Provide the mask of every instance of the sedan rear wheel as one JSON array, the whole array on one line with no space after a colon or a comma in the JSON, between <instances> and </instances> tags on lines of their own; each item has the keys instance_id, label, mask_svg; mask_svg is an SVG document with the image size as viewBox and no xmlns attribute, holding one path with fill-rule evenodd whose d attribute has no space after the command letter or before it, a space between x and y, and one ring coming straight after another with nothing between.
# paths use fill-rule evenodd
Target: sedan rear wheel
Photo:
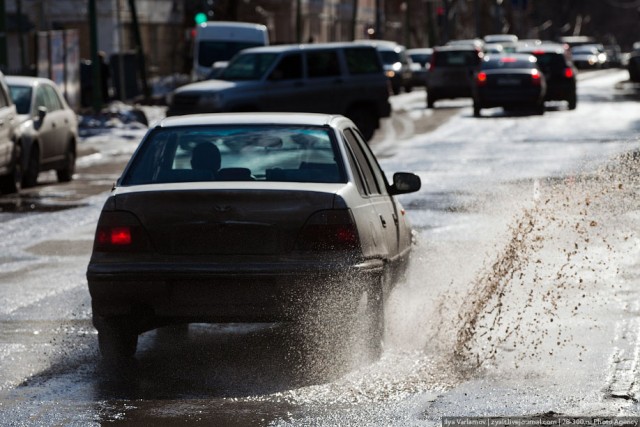
<instances>
[{"instance_id":1,"label":"sedan rear wheel","mask_svg":"<svg viewBox=\"0 0 640 427\"><path fill-rule=\"evenodd\" d=\"M100 351L103 358L106 362L113 363L120 363L125 362L131 359L135 353L137 346L138 334L118 324L113 324L114 322L107 321L105 325L99 330L98 337Z\"/></svg>"},{"instance_id":2,"label":"sedan rear wheel","mask_svg":"<svg viewBox=\"0 0 640 427\"><path fill-rule=\"evenodd\" d=\"M14 163L12 171L8 174L4 176L0 177L0 192L7 194L15 193L20 191L22 184L22 174L23 176L22 167L22 150L20 145L16 145Z\"/></svg>"},{"instance_id":3,"label":"sedan rear wheel","mask_svg":"<svg viewBox=\"0 0 640 427\"><path fill-rule=\"evenodd\" d=\"M33 144L31 150L29 154L29 158L26 170L24 172L22 184L26 188L35 186L37 184L37 180L39 173L39 151L37 145Z\"/></svg>"},{"instance_id":4,"label":"sedan rear wheel","mask_svg":"<svg viewBox=\"0 0 640 427\"><path fill-rule=\"evenodd\" d=\"M384 307L384 302L382 292L382 279L373 281L366 294L366 311L363 319L364 326L361 338L364 342L364 350L367 354L369 360L374 361L380 358L383 348L385 324Z\"/></svg>"},{"instance_id":5,"label":"sedan rear wheel","mask_svg":"<svg viewBox=\"0 0 640 427\"><path fill-rule=\"evenodd\" d=\"M480 117L481 115L481 109L479 105L475 104L474 103L473 110L474 117Z\"/></svg>"},{"instance_id":6,"label":"sedan rear wheel","mask_svg":"<svg viewBox=\"0 0 640 427\"><path fill-rule=\"evenodd\" d=\"M75 163L76 157L74 145L71 143L69 143L66 154L65 159L65 164L63 168L56 170L57 176L59 182L68 182L72 180L73 175L75 171Z\"/></svg>"}]
</instances>

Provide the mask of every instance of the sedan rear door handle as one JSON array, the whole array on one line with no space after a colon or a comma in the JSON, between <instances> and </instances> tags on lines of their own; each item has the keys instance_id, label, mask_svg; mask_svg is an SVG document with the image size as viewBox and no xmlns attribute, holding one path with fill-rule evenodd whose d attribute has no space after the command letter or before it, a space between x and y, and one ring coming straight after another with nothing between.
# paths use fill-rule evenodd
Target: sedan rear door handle
<instances>
[{"instance_id":1,"label":"sedan rear door handle","mask_svg":"<svg viewBox=\"0 0 640 427\"><path fill-rule=\"evenodd\" d=\"M379 215L383 228L386 228L387 224L383 216L381 215Z\"/></svg>"}]
</instances>

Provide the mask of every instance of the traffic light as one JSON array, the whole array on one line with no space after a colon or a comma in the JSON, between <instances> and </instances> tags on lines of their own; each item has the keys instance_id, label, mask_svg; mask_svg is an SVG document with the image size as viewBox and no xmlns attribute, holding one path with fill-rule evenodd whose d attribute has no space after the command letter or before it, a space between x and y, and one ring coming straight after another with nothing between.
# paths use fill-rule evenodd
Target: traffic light
<instances>
[{"instance_id":1,"label":"traffic light","mask_svg":"<svg viewBox=\"0 0 640 427\"><path fill-rule=\"evenodd\" d=\"M197 26L198 25L199 25L206 22L207 20L207 14L203 13L204 12L199 12L194 16L194 20Z\"/></svg>"}]
</instances>

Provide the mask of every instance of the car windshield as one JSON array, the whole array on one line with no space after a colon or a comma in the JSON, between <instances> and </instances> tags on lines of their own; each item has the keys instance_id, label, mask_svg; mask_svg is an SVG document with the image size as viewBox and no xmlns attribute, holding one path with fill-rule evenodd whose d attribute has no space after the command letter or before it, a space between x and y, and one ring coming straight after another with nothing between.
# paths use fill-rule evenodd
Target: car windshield
<instances>
[{"instance_id":1,"label":"car windshield","mask_svg":"<svg viewBox=\"0 0 640 427\"><path fill-rule=\"evenodd\" d=\"M544 70L562 70L566 67L566 63L564 55L560 54L550 53L535 53L539 67Z\"/></svg>"},{"instance_id":2,"label":"car windshield","mask_svg":"<svg viewBox=\"0 0 640 427\"><path fill-rule=\"evenodd\" d=\"M436 63L440 66L464 67L477 65L479 61L479 54L475 51L466 51L468 50L458 51L453 50L451 51L441 51L437 53L437 58Z\"/></svg>"},{"instance_id":3,"label":"car windshield","mask_svg":"<svg viewBox=\"0 0 640 427\"><path fill-rule=\"evenodd\" d=\"M415 62L420 64L421 66L425 66L431 59L431 54L410 54L411 59Z\"/></svg>"},{"instance_id":4,"label":"car windshield","mask_svg":"<svg viewBox=\"0 0 640 427\"><path fill-rule=\"evenodd\" d=\"M346 182L336 143L328 129L321 127L259 125L203 126L168 128L159 128L150 133L133 159L121 181L123 186L163 183L209 181L278 181L332 183Z\"/></svg>"},{"instance_id":5,"label":"car windshield","mask_svg":"<svg viewBox=\"0 0 640 427\"><path fill-rule=\"evenodd\" d=\"M259 80L275 61L278 56L276 53L243 53L234 57L220 75L220 78L224 80L234 81L241 80Z\"/></svg>"},{"instance_id":6,"label":"car windshield","mask_svg":"<svg viewBox=\"0 0 640 427\"><path fill-rule=\"evenodd\" d=\"M399 53L392 50L381 50L380 53L381 58L383 63L386 64L393 64L399 62L401 62L401 56Z\"/></svg>"},{"instance_id":7,"label":"car windshield","mask_svg":"<svg viewBox=\"0 0 640 427\"><path fill-rule=\"evenodd\" d=\"M29 114L31 109L32 88L28 86L9 85L10 95L15 105L18 114Z\"/></svg>"}]
</instances>

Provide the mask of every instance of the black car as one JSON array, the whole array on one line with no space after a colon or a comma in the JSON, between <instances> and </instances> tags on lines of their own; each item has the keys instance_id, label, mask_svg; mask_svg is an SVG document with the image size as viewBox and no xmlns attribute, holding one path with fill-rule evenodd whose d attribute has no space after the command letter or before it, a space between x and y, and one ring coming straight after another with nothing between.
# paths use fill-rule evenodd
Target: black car
<instances>
[{"instance_id":1,"label":"black car","mask_svg":"<svg viewBox=\"0 0 640 427\"><path fill-rule=\"evenodd\" d=\"M397 172L390 184L353 121L339 115L263 113L184 115L165 119L145 136L114 188L100 215L87 275L99 345L103 358L119 360L130 358L135 352L139 333L166 325L214 322L293 322L304 326L340 323L335 337L347 337L351 328L368 318L368 326L363 327L371 350L379 354L382 337L385 299L406 268L411 251L412 234L408 219L395 195L418 191L421 181L415 174Z\"/></svg>"},{"instance_id":2,"label":"black car","mask_svg":"<svg viewBox=\"0 0 640 427\"><path fill-rule=\"evenodd\" d=\"M245 49L231 60L217 78L193 83L179 87L168 98L167 116L201 113L241 112L302 112L336 114L344 115L354 121L367 140L371 139L381 120L391 114L389 82L385 68L375 47L348 42L278 45L267 46Z\"/></svg>"},{"instance_id":3,"label":"black car","mask_svg":"<svg viewBox=\"0 0 640 427\"><path fill-rule=\"evenodd\" d=\"M520 48L518 52L534 55L537 59L538 66L544 74L546 79L547 89L545 99L547 101L566 101L570 110L575 109L577 105L576 77L578 72L577 68L569 58L570 56L563 45L549 43L531 47Z\"/></svg>"},{"instance_id":4,"label":"black car","mask_svg":"<svg viewBox=\"0 0 640 427\"><path fill-rule=\"evenodd\" d=\"M472 96L472 83L474 74L481 61L483 54L480 49L471 45L461 44L457 45L440 46L433 49L427 83L427 108L433 108L436 101L443 99L462 98L468 98Z\"/></svg>"},{"instance_id":5,"label":"black car","mask_svg":"<svg viewBox=\"0 0 640 427\"><path fill-rule=\"evenodd\" d=\"M630 54L628 59L627 68L629 75L630 80L633 82L640 82L640 42L636 42L633 46L633 50Z\"/></svg>"},{"instance_id":6,"label":"black car","mask_svg":"<svg viewBox=\"0 0 640 427\"><path fill-rule=\"evenodd\" d=\"M532 55L522 54L506 54L508 55L485 56L478 71L475 76L473 87L473 108L475 117L480 117L480 111L484 108L502 107L506 110L523 109L530 109L539 114L544 114L544 102L546 90L546 83L544 75L538 67L536 57Z\"/></svg>"}]
</instances>

